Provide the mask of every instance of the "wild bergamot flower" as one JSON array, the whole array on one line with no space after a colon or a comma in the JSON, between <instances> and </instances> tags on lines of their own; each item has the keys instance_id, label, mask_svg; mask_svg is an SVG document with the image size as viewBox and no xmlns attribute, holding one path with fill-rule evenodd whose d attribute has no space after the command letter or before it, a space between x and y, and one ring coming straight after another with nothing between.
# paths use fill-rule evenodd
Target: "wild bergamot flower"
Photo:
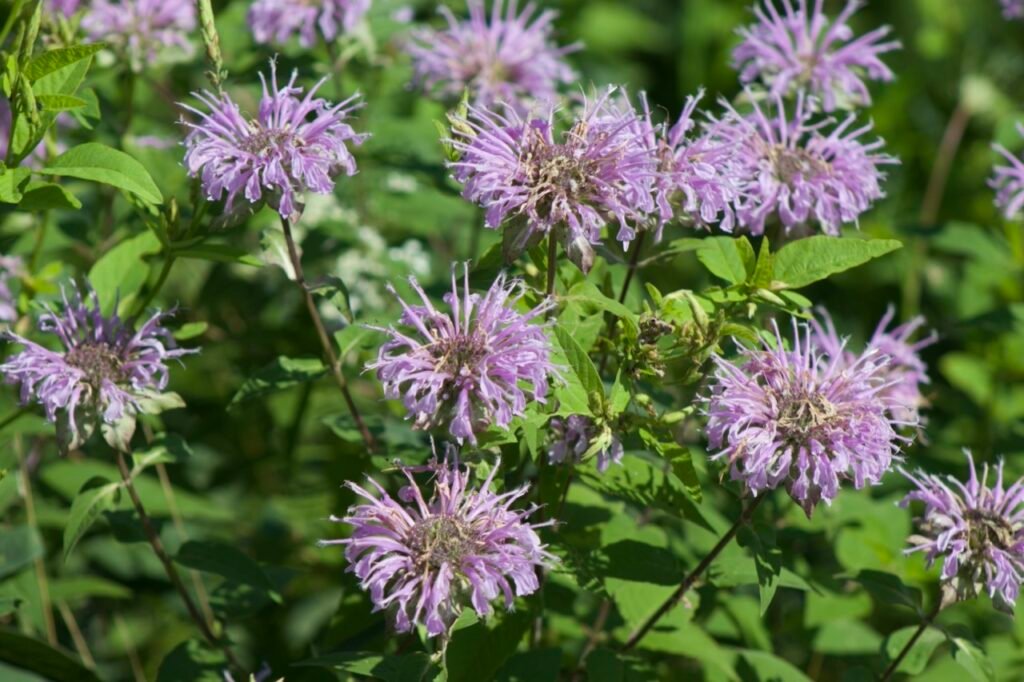
<instances>
[{"instance_id":1,"label":"wild bergamot flower","mask_svg":"<svg viewBox=\"0 0 1024 682\"><path fill-rule=\"evenodd\" d=\"M247 17L249 26L257 43L285 43L297 33L301 45L308 48L316 44L318 34L323 36L325 41L332 42L340 35L352 32L370 8L371 0L257 0L251 4Z\"/></svg>"},{"instance_id":2,"label":"wild bergamot flower","mask_svg":"<svg viewBox=\"0 0 1024 682\"><path fill-rule=\"evenodd\" d=\"M513 608L514 596L529 596L539 588L538 569L554 564L554 557L546 551L535 529L545 524L530 524L526 520L537 507L515 511L511 505L529 491L527 486L497 494L490 487L501 462L497 462L478 489L470 489L468 469L455 462L436 462L425 468L433 474L434 494L427 500L413 476L414 469L402 467L409 484L400 491L397 502L374 479L368 479L377 495L350 481L345 485L369 502L351 507L346 517L331 520L349 524L354 529L350 538L322 541L321 545L342 544L351 570L374 602L375 610L389 610L396 630L405 633L417 625L425 625L428 636L445 635L467 603L483 618L492 612L491 602L501 597L507 609Z\"/></svg>"},{"instance_id":3,"label":"wild bergamot flower","mask_svg":"<svg viewBox=\"0 0 1024 682\"><path fill-rule=\"evenodd\" d=\"M919 532L908 539L912 547L907 552L924 551L929 565L942 558L941 578L945 588L944 601L970 599L985 591L997 609L1012 614L1024 577L1024 478L1005 489L1002 460L995 467L996 481L988 487L989 466L984 464L980 479L971 453L965 450L971 473L966 484L951 476L943 478L921 472L916 474L902 473L917 487L900 502L903 507L914 501L924 502L925 508L917 523Z\"/></svg>"},{"instance_id":4,"label":"wild bergamot flower","mask_svg":"<svg viewBox=\"0 0 1024 682\"><path fill-rule=\"evenodd\" d=\"M759 349L742 349L739 365L715 355L716 367L707 406L707 434L714 458L727 460L733 480L741 481L754 496L783 485L809 517L819 502L829 503L837 496L842 481L851 480L856 489L878 483L892 465L906 439L898 435L886 401L881 394L884 384L879 375L888 359L877 352L867 352L849 364L829 356L816 346L810 327L798 327L794 321L793 349L787 350L776 326L774 342Z\"/></svg>"},{"instance_id":5,"label":"wild bergamot flower","mask_svg":"<svg viewBox=\"0 0 1024 682\"><path fill-rule=\"evenodd\" d=\"M357 172L356 163L348 144L360 145L367 135L356 133L346 121L358 104L359 95L355 95L336 105L315 96L326 77L307 91L296 85L297 71L282 88L278 86L275 62L271 61L270 85L262 74L263 92L257 116L248 119L227 94L198 93L194 95L211 110L207 114L190 106L184 107L201 118L195 123L182 121L191 129L185 141L185 164L191 176L200 176L206 198L216 201L226 194L225 211L230 212L239 197L252 204L265 201L288 220L300 209L303 192L330 194L334 187L333 177L341 171L350 176Z\"/></svg>"},{"instance_id":6,"label":"wild bergamot flower","mask_svg":"<svg viewBox=\"0 0 1024 682\"><path fill-rule=\"evenodd\" d=\"M410 330L380 329L391 337L380 349L377 360L367 365L383 384L386 398L402 400L416 428L427 429L445 426L459 442L476 442L476 434L491 425L507 428L513 417L524 413L528 400L545 401L549 378L556 372L550 361L550 342L545 332L545 325L532 324L552 307L553 301L549 298L525 314L514 310L523 293L515 294L520 282L500 275L484 295L475 294L470 291L466 265L463 292L459 290L453 270L451 293L444 297L452 312L446 313L437 310L413 276L409 282L422 301L422 305L410 305L399 299L404 312L399 322Z\"/></svg>"},{"instance_id":7,"label":"wild bergamot flower","mask_svg":"<svg viewBox=\"0 0 1024 682\"><path fill-rule=\"evenodd\" d=\"M1007 161L1007 165L996 165L993 170L993 175L988 184L997 191L995 202L996 206L1000 208L1007 219L1012 219L1018 216L1024 208L1024 162L1017 156L1010 153L1007 149L1000 145L993 145L994 149ZM1018 124L1017 131L1024 137L1024 124Z\"/></svg>"}]
</instances>

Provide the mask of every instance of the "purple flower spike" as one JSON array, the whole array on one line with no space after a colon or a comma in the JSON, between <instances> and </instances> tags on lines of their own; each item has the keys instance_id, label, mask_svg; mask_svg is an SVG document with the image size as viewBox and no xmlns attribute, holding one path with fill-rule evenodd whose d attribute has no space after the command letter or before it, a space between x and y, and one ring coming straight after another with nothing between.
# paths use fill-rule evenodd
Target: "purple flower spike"
<instances>
[{"instance_id":1,"label":"purple flower spike","mask_svg":"<svg viewBox=\"0 0 1024 682\"><path fill-rule=\"evenodd\" d=\"M618 223L617 239L627 245L636 237L635 227L643 225L656 211L653 194L658 171L657 160L644 136L643 120L613 87L595 99L587 101L567 132L556 136L555 111L551 106L542 117L522 116L513 110L500 114L486 108L471 106L463 129L456 130L455 147L463 157L452 164L455 179L464 184L463 196L486 209L486 226L497 229L508 221L515 221L504 228L514 232L506 237L507 256L513 257L555 230L571 259L586 272L593 261L593 245L601 243L601 229L610 222Z\"/></svg>"},{"instance_id":2,"label":"purple flower spike","mask_svg":"<svg viewBox=\"0 0 1024 682\"><path fill-rule=\"evenodd\" d=\"M909 340L926 322L924 316L918 316L892 329L887 329L895 316L895 309L891 304L877 326L865 349L865 353L876 353L889 359L888 363L879 372L884 384L881 394L889 406L890 413L896 424L915 425L922 423L920 409L929 405L922 393L922 387L930 382L927 372L927 367L919 355L920 350L936 342L939 335L934 331L914 343ZM821 321L816 319L812 321L815 342L830 359L835 359L847 365L855 363L858 356L846 348L844 339L840 337L828 312L822 308L818 309Z\"/></svg>"},{"instance_id":3,"label":"purple flower spike","mask_svg":"<svg viewBox=\"0 0 1024 682\"><path fill-rule=\"evenodd\" d=\"M47 0L45 7L50 12L54 14L62 14L67 17L71 17L79 8L81 4L81 0Z\"/></svg>"},{"instance_id":4,"label":"purple flower spike","mask_svg":"<svg viewBox=\"0 0 1024 682\"><path fill-rule=\"evenodd\" d=\"M546 551L535 529L548 524L530 524L525 520L537 507L519 511L511 509L513 503L528 492L527 485L498 495L491 491L491 483L501 463L497 461L479 490L469 489L469 471L455 463L434 463L427 468L434 472L434 495L427 501L412 475L413 469L402 467L409 484L401 490L396 502L374 479L368 479L378 496L350 481L345 485L369 502L349 508L348 517L331 519L353 526L351 538L323 541L320 545L343 544L350 569L369 593L377 611L390 609L395 630L408 633L415 625L425 625L428 636L445 636L467 602L483 618L492 613L491 603L500 597L509 611L513 608L514 597L530 595L540 587L536 569L552 565L556 559Z\"/></svg>"},{"instance_id":5,"label":"purple flower spike","mask_svg":"<svg viewBox=\"0 0 1024 682\"><path fill-rule=\"evenodd\" d=\"M415 83L445 99L457 99L468 89L472 102L478 106L509 105L521 113L526 112L531 102L554 100L559 84L572 82L577 77L562 57L581 48L578 44L558 48L551 40L552 24L557 12L547 10L535 15L535 5L529 2L519 14L517 0L493 0L489 19L484 0L469 0L469 20L459 21L445 5L438 9L447 22L447 27L440 31L428 28L414 30L406 49L412 58Z\"/></svg>"},{"instance_id":6,"label":"purple flower spike","mask_svg":"<svg viewBox=\"0 0 1024 682\"><path fill-rule=\"evenodd\" d=\"M87 302L77 290L74 299L63 298L63 309L60 313L50 309L38 319L39 331L55 334L63 347L62 351L51 350L11 332L4 332L3 337L25 347L0 366L0 373L8 384L20 384L20 397L23 404L35 402L42 406L48 420L66 425L70 434L80 434L83 441L89 434L95 419L110 426L145 411L145 404L157 399L169 382L167 362L197 351L174 348L172 335L162 324L169 314L157 312L135 331L115 313L109 317L102 314L97 296L91 291Z\"/></svg>"},{"instance_id":7,"label":"purple flower spike","mask_svg":"<svg viewBox=\"0 0 1024 682\"><path fill-rule=\"evenodd\" d=\"M645 138L658 160L658 173L655 180L655 196L658 212L654 236L656 241L660 241L663 227L679 213L695 225L702 226L718 223L721 230L731 233L735 226L735 215L732 204L740 195L740 183L732 171L732 154L730 149L704 134L695 135L697 106L704 93L702 89L697 95L688 97L678 120L669 128L653 125L646 96L642 96Z\"/></svg>"},{"instance_id":8,"label":"purple flower spike","mask_svg":"<svg viewBox=\"0 0 1024 682\"><path fill-rule=\"evenodd\" d=\"M90 38L97 41L104 41L126 52L134 69L141 70L145 65L154 61L168 48L174 47L186 56L191 56L194 51L188 36L196 27L196 16L195 3L188 0L125 0L118 2L107 0L95 0L89 6L88 11L82 21L82 27Z\"/></svg>"},{"instance_id":9,"label":"purple flower spike","mask_svg":"<svg viewBox=\"0 0 1024 682\"><path fill-rule=\"evenodd\" d=\"M919 471L916 475L901 472L917 487L900 502L904 507L913 501L924 502L925 509L917 524L919 533L908 538L911 546L906 553L923 551L930 567L940 556L943 562L941 574L945 603L972 598L986 591L996 608L1012 615L1024 576L1024 478L1004 490L1003 461L997 463L995 484L988 488L988 465L984 464L980 481L971 453L965 450L970 467L970 477L966 484L951 476L942 478Z\"/></svg>"},{"instance_id":10,"label":"purple flower spike","mask_svg":"<svg viewBox=\"0 0 1024 682\"><path fill-rule=\"evenodd\" d=\"M739 223L753 235L762 235L770 218L777 218L788 234L802 232L814 221L825 234L838 236L842 225L857 222L860 215L885 195L880 185L885 176L879 166L899 163L896 159L879 151L884 144L881 138L865 144L858 139L871 130L871 123L854 129L855 117L851 114L827 132L831 119L812 122L812 112L802 94L797 97L793 118L789 120L781 98L774 98L775 115L771 117L755 103L751 116L743 117L724 101L729 113L713 128L717 141L733 149L733 169L743 186L743 193L735 202Z\"/></svg>"},{"instance_id":11,"label":"purple flower spike","mask_svg":"<svg viewBox=\"0 0 1024 682\"><path fill-rule=\"evenodd\" d=\"M211 112L205 113L186 105L187 109L201 118L198 123L182 122L191 129L185 141L185 163L191 176L200 176L206 197L214 201L226 194L225 211L230 213L239 195L252 205L265 200L285 218L292 218L300 209L305 190L327 195L334 190L333 177L341 171L350 176L357 172L355 159L346 144L361 144L368 135L355 133L346 120L351 112L359 106L357 94L335 105L315 96L325 77L307 92L295 85L296 71L283 88L278 86L275 62L271 61L270 86L262 75L263 92L257 117L251 120L243 116L237 104L226 94L218 96L208 92L194 94Z\"/></svg>"},{"instance_id":12,"label":"purple flower spike","mask_svg":"<svg viewBox=\"0 0 1024 682\"><path fill-rule=\"evenodd\" d=\"M994 167L993 176L989 182L990 187L997 190L995 202L996 206L1002 209L1004 216L1008 219L1012 219L1018 216L1024 208L1024 162L1019 158L1000 145L993 145L994 149L1007 160L1008 165L998 165ZM1017 124L1017 130L1024 137L1024 124Z\"/></svg>"},{"instance_id":13,"label":"purple flower spike","mask_svg":"<svg viewBox=\"0 0 1024 682\"><path fill-rule=\"evenodd\" d=\"M794 350L786 350L776 326L774 349L766 342L763 349L742 349L742 364L737 365L715 356L716 369L707 408L707 434L715 459L727 458L732 479L741 481L754 496L783 485L810 518L817 503L834 501L843 480L851 480L857 489L878 483L899 455L901 443L907 440L897 434L882 393L885 385L878 372L884 371L886 359L875 353L866 353L850 364L828 357L814 343L810 327L798 327L794 321Z\"/></svg>"},{"instance_id":14,"label":"purple flower spike","mask_svg":"<svg viewBox=\"0 0 1024 682\"><path fill-rule=\"evenodd\" d=\"M524 414L528 400L545 401L549 377L558 374L549 359L550 344L543 325L530 324L541 317L555 304L550 298L523 315L513 309L523 293L514 294L520 283L515 280L507 282L504 274L499 275L487 293L482 296L470 292L466 265L463 291L460 295L453 269L451 293L444 297L452 312L444 314L435 308L413 276L409 282L421 299L422 305L409 305L400 299L404 311L399 323L412 328L408 334L394 328L382 329L391 339L380 348L377 360L367 365L383 384L387 399L401 399L417 429L429 429L446 425L458 442L476 443L476 434L491 425L507 428L513 417Z\"/></svg>"},{"instance_id":15,"label":"purple flower spike","mask_svg":"<svg viewBox=\"0 0 1024 682\"><path fill-rule=\"evenodd\" d=\"M863 3L858 0L850 0L833 23L822 12L823 0L815 0L813 10L809 11L808 0L797 0L795 8L792 0L781 0L782 11L776 6L776 0L766 0L753 9L758 22L738 30L743 40L733 53L733 64L740 72L740 79L745 84L758 80L763 82L776 97L802 90L818 98L826 111L870 105L871 99L864 79L890 81L894 79L893 72L880 60L880 55L902 47L898 41L883 41L890 31L889 27L880 27L856 39L847 22Z\"/></svg>"},{"instance_id":16,"label":"purple flower spike","mask_svg":"<svg viewBox=\"0 0 1024 682\"><path fill-rule=\"evenodd\" d=\"M247 17L255 42L285 44L296 33L299 37L299 44L308 48L316 45L318 32L328 42L333 42L339 35L351 33L369 10L372 0L321 0L314 2L303 0L256 0L250 7Z\"/></svg>"},{"instance_id":17,"label":"purple flower spike","mask_svg":"<svg viewBox=\"0 0 1024 682\"><path fill-rule=\"evenodd\" d=\"M10 288L10 281L19 276L23 270L22 259L16 256L0 256L0 324L15 321L18 317L15 299Z\"/></svg>"},{"instance_id":18,"label":"purple flower spike","mask_svg":"<svg viewBox=\"0 0 1024 682\"><path fill-rule=\"evenodd\" d=\"M560 464L570 460L574 462L581 462L590 450L597 450L594 454L597 459L596 465L599 472L604 473L612 463L621 464L624 453L622 443L608 428L599 433L592 419L579 415L571 415L566 419L556 418L551 420L550 425L552 436L552 442L548 451L549 463Z\"/></svg>"},{"instance_id":19,"label":"purple flower spike","mask_svg":"<svg viewBox=\"0 0 1024 682\"><path fill-rule=\"evenodd\" d=\"M1000 0L1003 17L1008 20L1024 19L1024 0Z\"/></svg>"}]
</instances>

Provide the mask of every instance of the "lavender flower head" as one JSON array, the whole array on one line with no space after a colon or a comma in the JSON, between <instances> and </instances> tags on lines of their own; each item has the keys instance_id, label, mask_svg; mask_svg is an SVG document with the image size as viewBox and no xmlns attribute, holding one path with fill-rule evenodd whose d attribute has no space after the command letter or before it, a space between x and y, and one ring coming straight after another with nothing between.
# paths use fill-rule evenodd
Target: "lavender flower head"
<instances>
[{"instance_id":1,"label":"lavender flower head","mask_svg":"<svg viewBox=\"0 0 1024 682\"><path fill-rule=\"evenodd\" d=\"M619 223L617 239L627 245L636 235L635 226L643 224L656 210L653 193L659 165L644 137L643 121L631 106L624 112L616 88L610 88L595 99L587 100L567 132L556 136L555 109L550 107L543 116L523 116L511 109L502 115L484 107L469 106L469 116L464 126L457 126L454 147L463 156L452 164L455 179L464 184L463 197L487 209L485 226L496 229L506 222L506 256L514 257L554 231L571 259L586 272L593 263L593 245L600 243L602 228L611 221Z\"/></svg>"},{"instance_id":2,"label":"lavender flower head","mask_svg":"<svg viewBox=\"0 0 1024 682\"><path fill-rule=\"evenodd\" d=\"M743 349L739 366L715 355L716 368L707 407L707 434L711 448L716 450L712 458L728 460L732 479L741 481L754 496L783 485L809 517L818 503L834 501L843 480L851 480L857 489L878 483L898 456L903 439L897 434L882 395L878 373L886 363L877 353L866 353L849 365L827 356L815 344L809 326L799 327L794 321L794 349L786 350L776 326L774 349L766 341L763 349Z\"/></svg>"},{"instance_id":3,"label":"lavender flower head","mask_svg":"<svg viewBox=\"0 0 1024 682\"><path fill-rule=\"evenodd\" d=\"M491 483L499 467L497 462L479 489L469 489L469 471L455 463L434 463L427 468L434 472L434 493L428 501L412 476L413 469L402 467L410 484L401 490L396 502L374 479L368 479L378 496L350 481L345 485L369 502L349 508L348 517L331 519L353 526L351 538L323 541L321 545L343 544L350 569L369 593L376 610L391 610L395 630L408 633L415 625L425 625L428 636L445 635L467 602L482 618L492 613L492 601L502 596L507 609L512 609L515 595L526 596L538 590L537 568L549 566L556 560L545 549L535 529L547 524L530 524L525 520L537 507L519 511L511 509L514 502L528 492L527 485L498 495L491 491Z\"/></svg>"},{"instance_id":4,"label":"lavender flower head","mask_svg":"<svg viewBox=\"0 0 1024 682\"><path fill-rule=\"evenodd\" d=\"M876 327L865 349L865 353L874 353L889 358L888 363L879 372L879 377L883 384L881 394L889 405L890 414L896 423L912 425L921 424L920 410L929 403L922 393L922 387L930 382L927 372L927 367L919 355L920 350L934 343L939 338L935 331L916 341L909 340L926 322L924 316L918 316L892 329L888 328L894 318L895 309L891 304ZM828 357L847 365L855 363L858 356L848 349L836 330L832 318L826 310L819 308L820 321L816 318L812 323L815 343L823 350Z\"/></svg>"},{"instance_id":5,"label":"lavender flower head","mask_svg":"<svg viewBox=\"0 0 1024 682\"><path fill-rule=\"evenodd\" d=\"M62 14L67 17L71 17L79 8L81 4L81 0L47 0L45 7L50 12L54 14Z\"/></svg>"},{"instance_id":6,"label":"lavender flower head","mask_svg":"<svg viewBox=\"0 0 1024 682\"><path fill-rule=\"evenodd\" d=\"M570 460L578 463L593 454L597 457L596 465L599 472L604 473L612 463L621 464L624 452L620 440L607 428L599 432L592 419L579 415L570 415L567 419L553 418L549 424L552 436L552 441L548 451L548 456L550 464L560 464Z\"/></svg>"},{"instance_id":7,"label":"lavender flower head","mask_svg":"<svg viewBox=\"0 0 1024 682\"><path fill-rule=\"evenodd\" d=\"M1020 19L1024 19L1024 0L1000 0L1003 17L1008 20Z\"/></svg>"},{"instance_id":8,"label":"lavender flower head","mask_svg":"<svg viewBox=\"0 0 1024 682\"><path fill-rule=\"evenodd\" d=\"M10 287L10 280L20 276L23 270L23 264L21 258L14 256L0 256L0 324L16 321L18 317L16 302Z\"/></svg>"},{"instance_id":9,"label":"lavender flower head","mask_svg":"<svg viewBox=\"0 0 1024 682\"><path fill-rule=\"evenodd\" d=\"M533 101L550 101L556 97L559 84L572 82L577 77L562 57L580 48L577 44L559 48L551 40L552 24L557 12L546 10L534 16L536 6L529 2L519 14L517 0L493 0L489 17L483 0L469 0L469 20L459 21L447 7L442 5L438 10L448 23L445 29L420 28L413 31L406 49L412 58L415 83L444 99L455 100L468 90L472 102L478 106L506 104L524 113Z\"/></svg>"},{"instance_id":10,"label":"lavender flower head","mask_svg":"<svg viewBox=\"0 0 1024 682\"><path fill-rule=\"evenodd\" d=\"M741 188L732 171L731 150L705 134L695 135L697 106L704 93L703 89L695 96L688 97L678 120L672 126L653 124L646 96L642 96L644 138L658 161L658 172L655 178L655 199L658 210L654 235L656 241L660 241L663 227L680 213L691 222L702 227L716 222L724 232L732 232L735 226L735 215L732 203L739 197Z\"/></svg>"},{"instance_id":11,"label":"lavender flower head","mask_svg":"<svg viewBox=\"0 0 1024 682\"><path fill-rule=\"evenodd\" d=\"M1024 161L1012 154L1005 148L1000 145L993 145L994 149L1007 160L1008 165L998 165L994 167L993 176L989 181L989 185L997 191L995 203L1003 212L1007 219L1012 219L1018 216L1024 208ZM1017 124L1017 130L1024 137L1024 124Z\"/></svg>"},{"instance_id":12,"label":"lavender flower head","mask_svg":"<svg viewBox=\"0 0 1024 682\"><path fill-rule=\"evenodd\" d=\"M468 265L464 268L464 287L460 296L453 269L451 293L444 296L452 312L443 313L435 308L414 277L410 277L410 284L420 297L422 305L409 305L399 298L403 311L400 323L412 329L407 333L392 327L381 330L391 338L380 348L377 360L367 365L367 369L375 370L388 399L401 399L417 429L430 429L446 425L458 442L476 443L476 434L490 425L507 428L513 417L524 413L528 400L545 401L549 376L558 375L550 360L550 345L544 326L530 323L541 317L554 305L550 298L525 314L513 310L523 293L515 294L519 281L507 282L503 273L483 296L469 292Z\"/></svg>"},{"instance_id":13,"label":"lavender flower head","mask_svg":"<svg viewBox=\"0 0 1024 682\"><path fill-rule=\"evenodd\" d=\"M82 441L89 436L95 419L110 426L144 411L144 402L153 400L166 388L169 376L167 362L196 351L174 348L170 332L162 325L169 314L157 312L136 331L116 314L107 317L101 312L98 298L94 292L88 293L88 301L77 290L73 299L63 296L63 311L48 309L38 320L38 330L56 335L63 348L58 351L51 350L11 332L4 332L3 337L25 347L0 365L0 373L8 384L20 384L20 397L23 404L35 402L42 406L48 420L66 426L69 434L78 434Z\"/></svg>"},{"instance_id":14,"label":"lavender flower head","mask_svg":"<svg viewBox=\"0 0 1024 682\"><path fill-rule=\"evenodd\" d=\"M308 49L316 44L318 31L327 42L332 42L340 35L352 32L369 10L372 0L256 0L250 7L246 18L256 43L286 43L294 34L298 34L300 44Z\"/></svg>"},{"instance_id":15,"label":"lavender flower head","mask_svg":"<svg viewBox=\"0 0 1024 682\"><path fill-rule=\"evenodd\" d=\"M984 464L980 480L971 453L965 449L970 467L970 477L966 484L951 476L942 478L919 471L916 475L901 472L917 487L900 502L904 507L913 501L924 502L925 509L917 524L919 533L908 538L911 546L906 553L924 551L929 566L942 557L941 579L944 585L944 603L973 598L984 591L988 593L995 607L1012 615L1024 576L1024 478L1004 489L1003 461L996 466L996 479L992 487L988 486L988 465Z\"/></svg>"},{"instance_id":16,"label":"lavender flower head","mask_svg":"<svg viewBox=\"0 0 1024 682\"><path fill-rule=\"evenodd\" d=\"M753 235L762 235L770 218L778 219L787 234L803 231L815 222L825 234L838 236L843 223L857 223L859 216L885 195L880 185L885 176L879 166L898 163L896 159L879 151L884 143L880 138L866 144L859 139L871 130L871 123L854 129L855 117L852 113L837 125L830 127L830 118L812 122L812 111L803 95L798 95L792 119L788 118L782 98L774 97L775 115L771 117L755 103L751 116L743 117L727 103L728 115L714 126L716 141L732 149L733 170L744 191L735 202L739 223Z\"/></svg>"},{"instance_id":17,"label":"lavender flower head","mask_svg":"<svg viewBox=\"0 0 1024 682\"><path fill-rule=\"evenodd\" d=\"M244 117L237 104L226 94L218 96L208 92L194 94L211 112L205 113L186 105L186 109L200 117L199 123L182 122L191 129L185 141L185 163L190 176L199 176L207 199L217 200L226 193L225 212L231 212L239 196L252 205L265 200L285 219L292 218L300 208L304 191L326 194L333 192L335 175L341 171L350 176L357 172L356 162L346 144L361 144L368 135L356 133L345 120L358 105L358 94L334 106L315 94L326 78L307 91L296 85L297 71L282 88L278 86L275 62L271 61L270 85L261 73L263 91L257 116L253 118Z\"/></svg>"},{"instance_id":18,"label":"lavender flower head","mask_svg":"<svg viewBox=\"0 0 1024 682\"><path fill-rule=\"evenodd\" d=\"M781 0L782 12L776 5L776 0L766 0L753 9L758 22L738 30L743 40L733 51L733 64L740 72L740 79L745 84L758 80L763 82L775 96L784 96L800 89L818 98L826 111L869 105L871 99L864 79L890 81L894 79L894 73L880 60L880 55L902 47L898 41L885 41L890 27L880 27L856 39L847 22L862 4L861 0L848 0L840 15L832 22L822 13L823 0L815 0L812 11L808 6L808 0Z\"/></svg>"},{"instance_id":19,"label":"lavender flower head","mask_svg":"<svg viewBox=\"0 0 1024 682\"><path fill-rule=\"evenodd\" d=\"M175 48L187 58L195 52L187 36L196 28L195 3L188 0L125 0L117 2L110 0L94 0L89 6L88 11L82 21L82 28L92 40L104 41L125 52L133 68L137 71L157 59L170 48Z\"/></svg>"}]
</instances>

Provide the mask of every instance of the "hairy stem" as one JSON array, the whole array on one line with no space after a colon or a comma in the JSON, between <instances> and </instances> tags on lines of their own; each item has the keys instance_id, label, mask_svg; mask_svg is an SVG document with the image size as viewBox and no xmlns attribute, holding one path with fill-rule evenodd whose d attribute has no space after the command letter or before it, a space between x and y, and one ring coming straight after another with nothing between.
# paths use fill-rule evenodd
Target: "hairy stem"
<instances>
[{"instance_id":1,"label":"hairy stem","mask_svg":"<svg viewBox=\"0 0 1024 682\"><path fill-rule=\"evenodd\" d=\"M554 234L554 230L549 232L548 239L547 270L547 279L546 294L548 298L554 295L557 266L557 242Z\"/></svg>"},{"instance_id":2,"label":"hairy stem","mask_svg":"<svg viewBox=\"0 0 1024 682\"><path fill-rule=\"evenodd\" d=\"M942 608L943 602L940 600L932 610L922 620L918 628L897 655L890 663L879 678L880 682L885 682L890 679L896 671L900 664L919 639L931 624Z\"/></svg>"},{"instance_id":3,"label":"hairy stem","mask_svg":"<svg viewBox=\"0 0 1024 682\"><path fill-rule=\"evenodd\" d=\"M753 513L767 495L763 494L754 499L746 506L737 520L703 559L684 579L677 589L648 619L632 632L623 646L622 651L628 651L635 647L666 613L674 607L707 569L715 559L733 539L741 527L745 526L751 518Z\"/></svg>"},{"instance_id":4,"label":"hairy stem","mask_svg":"<svg viewBox=\"0 0 1024 682\"><path fill-rule=\"evenodd\" d=\"M342 371L340 360L337 355L321 318L313 297L308 288L292 232L290 219L281 218L290 260L295 274L295 279L303 294L307 310L317 332L324 355L328 362L330 371L346 403L348 409L369 451L376 451L377 444L362 418L351 395L347 381Z\"/></svg>"},{"instance_id":5,"label":"hairy stem","mask_svg":"<svg viewBox=\"0 0 1024 682\"><path fill-rule=\"evenodd\" d=\"M639 256L643 246L647 232L646 230L640 232L635 240L634 249L630 257L627 273L622 286L618 300L621 304L625 301L632 281L638 266Z\"/></svg>"},{"instance_id":6,"label":"hairy stem","mask_svg":"<svg viewBox=\"0 0 1024 682\"><path fill-rule=\"evenodd\" d=\"M142 526L148 541L163 567L168 578L181 597L191 618L196 624L205 639L213 646L221 649L232 667L239 671L244 670L228 645L215 635L209 624L202 615L185 587L171 558L167 553L157 532L133 484L133 475L126 462L123 452L116 450L117 464L125 486Z\"/></svg>"}]
</instances>

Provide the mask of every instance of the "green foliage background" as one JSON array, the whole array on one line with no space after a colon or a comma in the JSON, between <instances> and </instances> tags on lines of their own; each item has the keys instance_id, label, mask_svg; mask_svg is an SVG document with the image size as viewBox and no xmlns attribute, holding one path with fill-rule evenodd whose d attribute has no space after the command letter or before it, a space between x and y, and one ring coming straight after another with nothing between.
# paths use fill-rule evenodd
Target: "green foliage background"
<instances>
[{"instance_id":1,"label":"green foliage background","mask_svg":"<svg viewBox=\"0 0 1024 682\"><path fill-rule=\"evenodd\" d=\"M149 467L138 484L172 554L190 538L194 554L224 561L216 571L200 563L188 580L203 580L210 603L253 670L263 661L289 680L328 680L368 673L387 680L416 679L426 660L417 637L394 637L347 572L340 548L317 548L316 541L343 532L327 520L355 501L341 483L388 469L393 458L421 462L431 451L427 438L410 430L397 403L382 401L375 379L359 373L381 338L357 328L342 335L357 401L388 448L386 455L368 456L330 381L295 360L318 357L317 341L295 288L284 273L274 214L266 210L176 260L156 302L180 306L176 321L195 335L181 343L203 349L173 372L172 386L189 404L146 424L188 441L167 444L164 471ZM866 492L847 491L810 521L783 496L772 497L757 513L760 526L721 556L705 584L628 658L615 654L615 643L660 602L738 514L738 500L716 465L707 466L696 424L686 436L704 492L698 504L639 439L627 442L627 465L602 477L584 472L569 494L564 526L545 535L562 546L564 567L552 575L542 599L521 601L516 612L458 632L449 653L449 680L569 680L588 640L596 647L576 679L867 680L916 626L918 598L935 599L937 571L903 554L911 516L894 505L906 486L897 474ZM1019 151L1015 122L1024 119L1024 23L1003 21L996 0L871 2L853 21L859 32L888 23L905 47L886 58L899 80L874 86L870 117L902 165L890 168L886 199L860 221L864 236L900 240L903 249L800 292L832 311L840 330L862 342L892 301L903 319L922 312L941 340L924 351L932 379L926 437L907 451L907 466L962 475L964 446L985 462L1004 454L1011 475L1024 475L1024 244L1020 224L998 216L988 187L993 139ZM118 478L104 450L58 458L50 425L31 413L0 430L0 623L0 679L74 678L77 628L103 679L218 680L223 663L203 648L123 500L112 502L65 560L61 547L77 492L94 476ZM374 135L357 153L360 171L327 199L311 198L302 225L305 267L311 275L340 274L359 322L394 320L398 308L382 285L415 273L437 299L445 291L451 262L466 258L478 214L447 180L434 122L445 110L406 87L411 70L393 42L405 28L390 17L403 3L377 0L371 13L372 46L363 45L325 93L362 91L368 101L355 126ZM559 40L586 44L572 59L586 83L624 83L675 116L686 95L706 87L705 105L739 91L729 60L735 28L750 19L747 3L736 0L569 0L559 3ZM35 258L32 284L43 299L54 297L58 284L88 273L103 295L141 298L154 284L165 258L137 208L105 186L69 181L82 209L0 213L0 252ZM198 33L196 58L131 78L109 58L97 57L85 85L94 90L103 119L61 132L61 139L101 141L135 156L186 217L193 204L181 157L178 103L206 85ZM915 649L906 669L928 680L1024 678L1024 618L1010 619L981 600L949 609ZM251 106L258 95L257 75L273 52L252 43L244 20L247 2L215 3L230 91ZM678 253L644 268L640 277L665 292L706 287L716 282L692 253ZM327 54L290 45L280 50L280 73L297 67L307 83L326 72ZM775 577L765 581L750 551L766 537L775 537ZM527 446L501 444L509 471L531 471ZM47 640L47 601L67 666L52 652L30 648ZM624 267L597 268L590 281L617 292ZM692 385L657 397L682 409L695 393ZM18 459L26 461L33 502L31 530ZM15 390L2 388L0 417L17 410ZM542 609L545 634L532 646L528 632ZM416 3L417 20L437 21L430 3ZM168 140L166 150L139 145L144 134ZM629 305L638 310L642 287L633 287ZM48 600L40 595L39 571L47 576ZM387 473L380 479L395 490L399 479ZM158 472L175 491L169 503ZM668 240L694 235L675 227ZM40 219L50 225L38 244Z\"/></svg>"}]
</instances>

